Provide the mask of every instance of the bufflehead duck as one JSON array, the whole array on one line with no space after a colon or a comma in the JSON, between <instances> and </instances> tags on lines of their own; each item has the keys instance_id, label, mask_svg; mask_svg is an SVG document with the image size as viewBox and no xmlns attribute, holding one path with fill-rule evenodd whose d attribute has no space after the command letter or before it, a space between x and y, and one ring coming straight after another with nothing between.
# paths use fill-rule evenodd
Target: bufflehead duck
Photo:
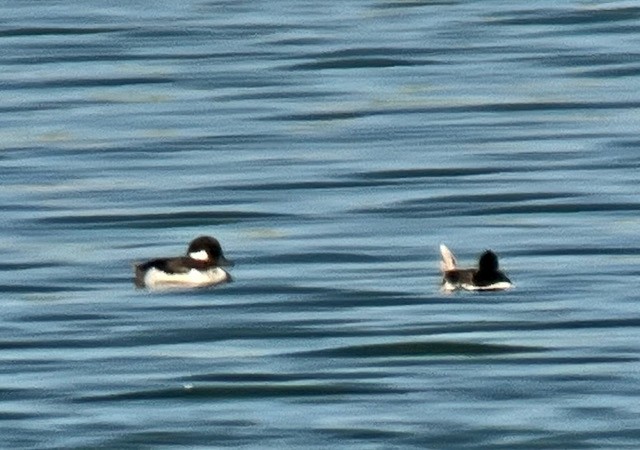
<instances>
[{"instance_id":1,"label":"bufflehead duck","mask_svg":"<svg viewBox=\"0 0 640 450\"><path fill-rule=\"evenodd\" d=\"M153 259L144 263L135 265L135 285L140 288L182 288L211 286L231 281L231 275L219 266L232 266L234 264L224 257L220 243L214 238L207 236L200 236L192 241L189 245L186 256L181 257Z\"/></svg>"},{"instance_id":2,"label":"bufflehead duck","mask_svg":"<svg viewBox=\"0 0 640 450\"><path fill-rule=\"evenodd\" d=\"M460 269L457 267L456 260L452 252L443 244L440 244L440 251L442 256L441 269L443 273L442 288L445 291L453 291L458 289L469 290L502 290L512 288L513 284L505 274L499 270L498 258L496 254L490 250L485 251L479 258L478 269Z\"/></svg>"}]
</instances>

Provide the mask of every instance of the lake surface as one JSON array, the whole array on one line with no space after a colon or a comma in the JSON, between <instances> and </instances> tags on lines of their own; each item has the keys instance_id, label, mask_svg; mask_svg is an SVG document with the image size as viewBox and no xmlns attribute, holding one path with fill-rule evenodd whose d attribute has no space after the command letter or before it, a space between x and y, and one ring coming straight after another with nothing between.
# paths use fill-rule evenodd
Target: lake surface
<instances>
[{"instance_id":1,"label":"lake surface","mask_svg":"<svg viewBox=\"0 0 640 450\"><path fill-rule=\"evenodd\" d=\"M0 440L5 448L486 448L640 448L640 311L638 295L640 268L640 8L632 2L375 1L191 1L175 2L5 2L0 8L0 228ZM154 257L183 254L190 239L202 234L216 235L231 260L235 282L218 288L183 292L150 293L133 288L132 263ZM486 247L494 249L517 288L506 293L440 293L438 245L444 241L469 266Z\"/></svg>"}]
</instances>

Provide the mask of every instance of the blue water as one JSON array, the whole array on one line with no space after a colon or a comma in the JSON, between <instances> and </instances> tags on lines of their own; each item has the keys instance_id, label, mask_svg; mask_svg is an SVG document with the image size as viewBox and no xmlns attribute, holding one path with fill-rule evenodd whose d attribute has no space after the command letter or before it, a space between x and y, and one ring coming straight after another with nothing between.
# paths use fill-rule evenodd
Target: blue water
<instances>
[{"instance_id":1,"label":"blue water","mask_svg":"<svg viewBox=\"0 0 640 450\"><path fill-rule=\"evenodd\" d=\"M377 1L316 2L192 1L175 2L5 2L0 8L0 301L0 441L5 448L486 448L640 448L640 313L637 290L640 267L640 138L639 8L632 2ZM188 292L150 293L133 288L132 263L154 257L183 254L190 239L204 233L217 237L232 260L234 284ZM469 266L486 247L494 249L517 289L504 293L440 293L438 244L444 242Z\"/></svg>"}]
</instances>

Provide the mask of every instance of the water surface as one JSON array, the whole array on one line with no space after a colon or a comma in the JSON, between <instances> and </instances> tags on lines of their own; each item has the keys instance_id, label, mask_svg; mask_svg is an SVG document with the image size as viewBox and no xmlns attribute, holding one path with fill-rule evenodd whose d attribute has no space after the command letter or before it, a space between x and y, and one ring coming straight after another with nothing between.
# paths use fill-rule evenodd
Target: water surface
<instances>
[{"instance_id":1,"label":"water surface","mask_svg":"<svg viewBox=\"0 0 640 450\"><path fill-rule=\"evenodd\" d=\"M25 1L1 7L0 48L0 170L2 210L0 244L0 435L7 448L215 448L637 448L640 432L638 393L640 315L636 306L640 256L638 201L640 74L638 39L640 9L628 2L460 2L456 1L236 2L194 1L65 4ZM152 294L132 287L132 263L149 258L183 253L189 240L202 233L216 236L235 263L233 284L206 290ZM448 244L463 263L472 264L485 247L494 249L517 288L513 292L445 295L439 291L438 244Z\"/></svg>"}]
</instances>

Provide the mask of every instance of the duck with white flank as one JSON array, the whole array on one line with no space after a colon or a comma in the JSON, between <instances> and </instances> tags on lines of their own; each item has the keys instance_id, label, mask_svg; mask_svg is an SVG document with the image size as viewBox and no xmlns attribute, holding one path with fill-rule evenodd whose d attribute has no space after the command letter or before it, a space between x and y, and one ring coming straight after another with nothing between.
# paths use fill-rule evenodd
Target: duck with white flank
<instances>
[{"instance_id":1,"label":"duck with white flank","mask_svg":"<svg viewBox=\"0 0 640 450\"><path fill-rule=\"evenodd\" d=\"M135 285L140 288L160 289L165 288L191 288L211 286L232 281L230 274L219 266L230 266L234 264L225 258L220 243L215 238L207 236L200 236L192 241L188 248L186 256L154 259L141 264L135 265Z\"/></svg>"},{"instance_id":2,"label":"duck with white flank","mask_svg":"<svg viewBox=\"0 0 640 450\"><path fill-rule=\"evenodd\" d=\"M512 283L509 279L499 268L498 258L496 254L490 250L485 251L480 257L477 269L461 269L457 267L456 259L451 251L444 244L440 244L440 251L442 256L441 269L443 273L442 288L445 291L453 291L459 289L474 291L493 290L504 290L513 287Z\"/></svg>"}]
</instances>

